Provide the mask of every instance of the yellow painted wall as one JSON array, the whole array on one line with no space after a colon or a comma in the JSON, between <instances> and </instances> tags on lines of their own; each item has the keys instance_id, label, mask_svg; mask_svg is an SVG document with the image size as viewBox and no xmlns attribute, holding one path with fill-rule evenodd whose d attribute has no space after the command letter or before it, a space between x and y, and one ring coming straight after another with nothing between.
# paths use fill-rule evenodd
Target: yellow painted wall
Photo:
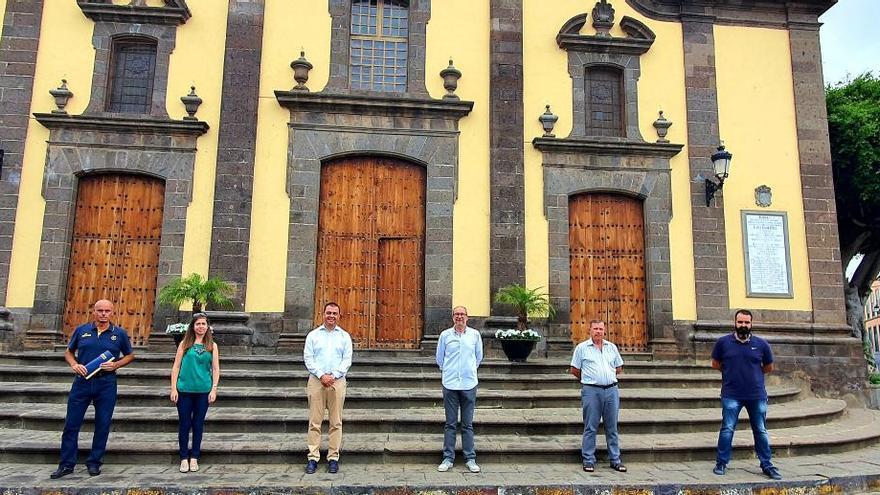
<instances>
[{"instance_id":1,"label":"yellow painted wall","mask_svg":"<svg viewBox=\"0 0 880 495\"><path fill-rule=\"evenodd\" d=\"M285 188L287 160L289 112L277 103L273 90L291 88L294 83L289 65L303 47L313 67L307 84L311 91L321 91L329 78L330 43L330 17L326 1L304 0L267 0L263 44L252 219L247 296L247 310L254 312L283 312L288 238L298 233L288 231L290 201ZM454 213L455 228L453 298L456 304L468 305L471 314L488 314L488 213L489 204L488 185L488 36L489 14L487 5L466 0L445 0L433 4L427 35L428 43L426 55L427 87L433 97L438 98L445 94L439 72L446 67L450 56L463 74L457 93L464 99L477 101L473 112L460 123L459 194ZM289 29L291 19L309 19L296 30ZM454 38L443 33L459 32Z\"/></svg>"},{"instance_id":2,"label":"yellow painted wall","mask_svg":"<svg viewBox=\"0 0 880 495\"><path fill-rule=\"evenodd\" d=\"M439 72L446 67L450 56L454 59L454 64L463 74L456 92L462 99L475 102L473 111L460 122L458 185L458 196L454 206L453 231L453 304L467 306L470 315L490 315L489 286L489 238L490 234L489 211L489 32L490 20L488 2L468 0L443 0L433 2L427 33L426 70L426 85L432 97L439 98L445 94Z\"/></svg>"},{"instance_id":3,"label":"yellow painted wall","mask_svg":"<svg viewBox=\"0 0 880 495\"><path fill-rule=\"evenodd\" d=\"M3 27L3 18L5 18L6 4L6 0L0 0L0 37L2 37Z\"/></svg>"},{"instance_id":4,"label":"yellow painted wall","mask_svg":"<svg viewBox=\"0 0 880 495\"><path fill-rule=\"evenodd\" d=\"M731 306L764 309L797 310L811 310L811 301L801 187L789 40L787 30L715 26L717 80L720 136L733 155L730 176L723 189ZM763 210L755 205L754 189L763 184L770 186L773 192L773 204L766 211L787 211L794 293L794 299L746 298L741 219L741 210Z\"/></svg>"},{"instance_id":5,"label":"yellow painted wall","mask_svg":"<svg viewBox=\"0 0 880 495\"><path fill-rule=\"evenodd\" d=\"M254 168L254 184L246 304L246 310L252 312L282 312L284 308L288 238L298 233L289 231L290 202L286 189L289 111L278 104L274 94L276 89L289 89L295 85L290 62L299 57L300 48L305 50L307 59L314 65L307 84L311 91L320 91L326 84L329 77L330 43L330 17L326 0L267 0L265 6L255 163ZM298 29L289 29L294 21Z\"/></svg>"},{"instance_id":6,"label":"yellow painted wall","mask_svg":"<svg viewBox=\"0 0 880 495\"><path fill-rule=\"evenodd\" d=\"M208 123L211 129L199 138L193 172L193 190L192 201L188 207L182 268L183 275L195 272L207 276L209 264L215 180L225 49L226 27L228 8L225 2L202 0L187 2L193 16L177 29L176 47L170 57L166 109L172 119L181 119L187 115L180 98L189 93L192 85L203 101L195 116Z\"/></svg>"},{"instance_id":7,"label":"yellow painted wall","mask_svg":"<svg viewBox=\"0 0 880 495\"><path fill-rule=\"evenodd\" d=\"M210 242L215 164L226 24L226 6L216 2L198 1L189 4L193 17L178 29L176 47L170 58L167 109L172 118L182 118L185 112L179 98L189 92L190 86L195 84L204 102L196 116L210 124L211 130L199 139L194 172L193 201L188 210L183 272L207 272ZM70 89L74 94L67 107L69 114L81 114L88 104L94 63L94 50L92 46L93 22L84 16L75 2L57 1L49 8L44 8L31 112L47 112L55 108L48 90L58 86L62 78L66 78ZM33 302L45 203L41 195L41 189L49 131L31 117L26 142L6 305L10 307L31 307Z\"/></svg>"},{"instance_id":8,"label":"yellow painted wall","mask_svg":"<svg viewBox=\"0 0 880 495\"><path fill-rule=\"evenodd\" d=\"M524 109L526 212L526 284L530 287L548 287L548 225L544 214L542 154L531 145L532 139L543 134L538 118L547 103L560 118L553 132L560 137L565 137L570 133L572 124L572 83L567 66L567 53L558 47L555 38L562 25L572 17L592 7L579 0L556 0L550 10L544 0L524 0ZM628 15L645 23L656 33L657 38L650 50L641 57L641 75L639 83L639 126L644 140L653 141L658 138L652 124L661 108L673 124L667 137L674 143L687 144L682 35L680 24L654 21L640 16L624 2L615 2L615 19ZM693 256L687 151L686 147L672 161L673 216L670 225L670 246L673 253L672 264L673 312L675 319L694 319L696 315L693 269ZM624 36L616 24L612 31L612 36ZM588 22L582 34L595 34Z\"/></svg>"},{"instance_id":9,"label":"yellow painted wall","mask_svg":"<svg viewBox=\"0 0 880 495\"><path fill-rule=\"evenodd\" d=\"M72 114L81 113L88 105L94 62L94 50L91 43L93 23L84 16L75 2L53 2L52 8L43 8L41 35L38 51L30 113L48 112L57 107L48 91L59 86L62 78L67 79L69 88L74 94L66 108ZM33 303L45 203L41 191L49 131L31 116L25 145L11 260L6 307L31 307Z\"/></svg>"}]
</instances>

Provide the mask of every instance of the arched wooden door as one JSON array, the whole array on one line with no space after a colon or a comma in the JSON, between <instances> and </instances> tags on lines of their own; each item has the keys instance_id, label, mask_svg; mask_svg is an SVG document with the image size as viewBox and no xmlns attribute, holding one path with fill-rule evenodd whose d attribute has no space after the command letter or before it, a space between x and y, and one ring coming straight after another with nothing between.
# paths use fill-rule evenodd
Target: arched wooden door
<instances>
[{"instance_id":1,"label":"arched wooden door","mask_svg":"<svg viewBox=\"0 0 880 495\"><path fill-rule=\"evenodd\" d=\"M68 336L77 325L92 320L91 306L97 299L107 299L115 304L114 322L127 330L134 345L147 344L151 329L156 290L164 200L164 183L159 179L145 176L108 174L83 177L79 182L64 315L64 333Z\"/></svg>"},{"instance_id":2,"label":"arched wooden door","mask_svg":"<svg viewBox=\"0 0 880 495\"><path fill-rule=\"evenodd\" d=\"M612 341L623 351L647 351L646 297L643 207L641 200L623 195L601 193L591 193L572 196L569 200L570 290L570 312L573 342L581 342L589 338L589 322L593 319L603 319L607 326L606 339Z\"/></svg>"},{"instance_id":3,"label":"arched wooden door","mask_svg":"<svg viewBox=\"0 0 880 495\"><path fill-rule=\"evenodd\" d=\"M316 326L322 321L322 308L327 301L334 301L341 305L342 317L339 324L352 335L358 348L415 348L419 345L423 324L423 274L425 219L425 168L399 160L371 157L341 159L322 165L321 181L316 285L314 306Z\"/></svg>"}]
</instances>

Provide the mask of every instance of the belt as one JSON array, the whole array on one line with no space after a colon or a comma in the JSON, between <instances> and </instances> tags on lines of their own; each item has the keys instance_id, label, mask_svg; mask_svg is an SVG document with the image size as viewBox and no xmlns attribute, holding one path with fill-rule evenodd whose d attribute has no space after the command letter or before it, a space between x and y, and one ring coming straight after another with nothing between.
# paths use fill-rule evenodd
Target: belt
<instances>
[{"instance_id":1,"label":"belt","mask_svg":"<svg viewBox=\"0 0 880 495\"><path fill-rule=\"evenodd\" d=\"M607 389L618 386L617 382L608 385L588 384L584 384L582 385L587 386L596 388Z\"/></svg>"}]
</instances>

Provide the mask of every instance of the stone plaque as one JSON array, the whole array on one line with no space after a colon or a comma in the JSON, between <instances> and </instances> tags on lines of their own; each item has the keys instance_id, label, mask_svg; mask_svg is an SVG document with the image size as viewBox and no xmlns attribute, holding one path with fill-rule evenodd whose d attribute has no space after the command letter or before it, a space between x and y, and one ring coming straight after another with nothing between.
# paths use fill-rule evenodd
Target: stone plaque
<instances>
[{"instance_id":1,"label":"stone plaque","mask_svg":"<svg viewBox=\"0 0 880 495\"><path fill-rule=\"evenodd\" d=\"M783 212L766 212L742 211L742 221L747 297L756 297L793 298L789 240L787 225L787 214Z\"/></svg>"}]
</instances>

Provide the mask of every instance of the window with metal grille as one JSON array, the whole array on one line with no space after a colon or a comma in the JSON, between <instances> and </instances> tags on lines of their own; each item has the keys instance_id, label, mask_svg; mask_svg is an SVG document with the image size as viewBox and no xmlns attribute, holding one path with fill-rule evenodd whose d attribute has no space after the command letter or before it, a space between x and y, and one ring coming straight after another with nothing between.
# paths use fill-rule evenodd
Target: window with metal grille
<instances>
[{"instance_id":1,"label":"window with metal grille","mask_svg":"<svg viewBox=\"0 0 880 495\"><path fill-rule=\"evenodd\" d=\"M107 110L111 112L150 114L157 49L156 41L150 39L126 37L114 39L111 63L111 70L108 83L110 96L107 102Z\"/></svg>"},{"instance_id":2,"label":"window with metal grille","mask_svg":"<svg viewBox=\"0 0 880 495\"><path fill-rule=\"evenodd\" d=\"M623 92L622 71L616 68L600 66L587 68L585 76L586 136L601 136L624 137L624 123L623 112L624 102L622 98Z\"/></svg>"},{"instance_id":3,"label":"window with metal grille","mask_svg":"<svg viewBox=\"0 0 880 495\"><path fill-rule=\"evenodd\" d=\"M350 85L352 90L365 90L389 92L405 92L407 84L408 34L408 2L401 0L353 0L351 14L350 60Z\"/></svg>"}]
</instances>

